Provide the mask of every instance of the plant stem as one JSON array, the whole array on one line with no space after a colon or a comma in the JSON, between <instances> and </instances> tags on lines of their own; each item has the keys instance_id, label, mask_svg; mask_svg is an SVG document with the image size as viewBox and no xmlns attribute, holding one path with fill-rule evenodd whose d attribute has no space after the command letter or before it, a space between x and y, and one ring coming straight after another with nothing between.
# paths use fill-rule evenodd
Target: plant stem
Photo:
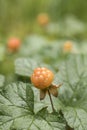
<instances>
[{"instance_id":1,"label":"plant stem","mask_svg":"<svg viewBox=\"0 0 87 130\"><path fill-rule=\"evenodd\" d=\"M49 89L48 92L51 104L53 112L55 112L55 111L52 99Z\"/></svg>"}]
</instances>

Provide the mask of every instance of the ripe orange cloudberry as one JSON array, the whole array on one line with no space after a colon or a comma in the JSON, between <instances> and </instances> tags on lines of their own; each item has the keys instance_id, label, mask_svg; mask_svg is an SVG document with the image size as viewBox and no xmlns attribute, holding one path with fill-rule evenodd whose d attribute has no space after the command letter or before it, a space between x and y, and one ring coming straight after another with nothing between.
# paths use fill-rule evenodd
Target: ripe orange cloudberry
<instances>
[{"instance_id":1,"label":"ripe orange cloudberry","mask_svg":"<svg viewBox=\"0 0 87 130\"><path fill-rule=\"evenodd\" d=\"M46 93L51 94L56 97L58 96L58 92L57 89L63 84L56 85L52 84L53 78L54 80L54 76L53 72L46 68L42 67L40 68L36 68L33 73L31 77L31 81L34 85L36 88L40 89L40 100L43 100L45 98L46 94Z\"/></svg>"},{"instance_id":2,"label":"ripe orange cloudberry","mask_svg":"<svg viewBox=\"0 0 87 130\"><path fill-rule=\"evenodd\" d=\"M38 15L37 20L38 24L42 26L44 26L48 24L49 20L49 18L47 14L46 13L42 13Z\"/></svg>"},{"instance_id":3,"label":"ripe orange cloudberry","mask_svg":"<svg viewBox=\"0 0 87 130\"><path fill-rule=\"evenodd\" d=\"M21 43L20 39L13 37L9 39L7 45L9 50L12 51L17 51L19 48Z\"/></svg>"},{"instance_id":4,"label":"ripe orange cloudberry","mask_svg":"<svg viewBox=\"0 0 87 130\"><path fill-rule=\"evenodd\" d=\"M40 68L36 68L33 73L31 77L31 81L34 85L36 88L40 89L40 100L43 100L45 98L46 94L47 93L48 93L50 100L53 112L55 112L55 111L52 99L51 94L56 97L58 96L58 93L57 88L58 88L62 85L60 84L57 86L52 84L53 78L54 80L54 76L53 72L46 68L42 67Z\"/></svg>"},{"instance_id":5,"label":"ripe orange cloudberry","mask_svg":"<svg viewBox=\"0 0 87 130\"><path fill-rule=\"evenodd\" d=\"M71 41L66 41L64 44L63 50L65 51L63 52L71 52L73 47L73 45Z\"/></svg>"},{"instance_id":6,"label":"ripe orange cloudberry","mask_svg":"<svg viewBox=\"0 0 87 130\"><path fill-rule=\"evenodd\" d=\"M35 87L39 89L44 89L48 88L51 84L54 78L54 76L53 72L46 68L42 68L44 67L40 68L36 68L34 71L34 72L31 77L31 80Z\"/></svg>"}]
</instances>

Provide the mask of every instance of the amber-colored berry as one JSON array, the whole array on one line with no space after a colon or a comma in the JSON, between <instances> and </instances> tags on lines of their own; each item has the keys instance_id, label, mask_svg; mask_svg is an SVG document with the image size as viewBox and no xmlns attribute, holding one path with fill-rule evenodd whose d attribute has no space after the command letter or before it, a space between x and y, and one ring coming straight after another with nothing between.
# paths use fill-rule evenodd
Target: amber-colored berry
<instances>
[{"instance_id":1,"label":"amber-colored berry","mask_svg":"<svg viewBox=\"0 0 87 130\"><path fill-rule=\"evenodd\" d=\"M31 77L31 82L33 83L35 87L39 89L43 89L48 88L51 84L54 78L54 76L53 72L46 68L40 67L42 68L36 68L34 71L34 72Z\"/></svg>"},{"instance_id":2,"label":"amber-colored berry","mask_svg":"<svg viewBox=\"0 0 87 130\"><path fill-rule=\"evenodd\" d=\"M8 41L7 45L9 50L14 51L18 50L20 46L21 42L20 39L16 38L10 38Z\"/></svg>"},{"instance_id":3,"label":"amber-colored berry","mask_svg":"<svg viewBox=\"0 0 87 130\"><path fill-rule=\"evenodd\" d=\"M37 20L38 24L42 26L44 26L48 24L49 20L49 18L47 14L43 13L42 13L38 15Z\"/></svg>"},{"instance_id":4,"label":"amber-colored berry","mask_svg":"<svg viewBox=\"0 0 87 130\"><path fill-rule=\"evenodd\" d=\"M64 52L71 52L73 47L72 42L71 41L67 41L67 43L66 41L63 48Z\"/></svg>"}]
</instances>

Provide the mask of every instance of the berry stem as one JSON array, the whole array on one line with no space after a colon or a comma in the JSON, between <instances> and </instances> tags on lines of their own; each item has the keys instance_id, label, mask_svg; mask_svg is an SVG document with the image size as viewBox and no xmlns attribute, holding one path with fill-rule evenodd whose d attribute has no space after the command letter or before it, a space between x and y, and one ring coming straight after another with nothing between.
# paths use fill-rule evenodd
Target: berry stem
<instances>
[{"instance_id":1,"label":"berry stem","mask_svg":"<svg viewBox=\"0 0 87 130\"><path fill-rule=\"evenodd\" d=\"M55 112L55 111L52 99L49 89L48 88L48 93L50 100L53 112Z\"/></svg>"}]
</instances>

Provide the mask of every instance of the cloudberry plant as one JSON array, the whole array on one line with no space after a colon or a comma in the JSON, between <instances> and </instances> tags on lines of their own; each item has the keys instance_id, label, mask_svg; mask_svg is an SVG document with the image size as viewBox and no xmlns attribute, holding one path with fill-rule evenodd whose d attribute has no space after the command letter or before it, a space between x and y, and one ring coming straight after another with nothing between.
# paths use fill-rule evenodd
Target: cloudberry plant
<instances>
[{"instance_id":1,"label":"cloudberry plant","mask_svg":"<svg viewBox=\"0 0 87 130\"><path fill-rule=\"evenodd\" d=\"M61 84L57 86L52 84L53 78L54 80L54 76L53 72L46 68L42 67L40 68L36 68L33 73L31 77L31 81L34 85L36 88L40 89L40 100L43 100L45 97L47 92L49 95L50 99L53 111L54 111L53 102L52 101L51 94L56 97L58 96L58 93L57 88L61 86Z\"/></svg>"}]
</instances>

